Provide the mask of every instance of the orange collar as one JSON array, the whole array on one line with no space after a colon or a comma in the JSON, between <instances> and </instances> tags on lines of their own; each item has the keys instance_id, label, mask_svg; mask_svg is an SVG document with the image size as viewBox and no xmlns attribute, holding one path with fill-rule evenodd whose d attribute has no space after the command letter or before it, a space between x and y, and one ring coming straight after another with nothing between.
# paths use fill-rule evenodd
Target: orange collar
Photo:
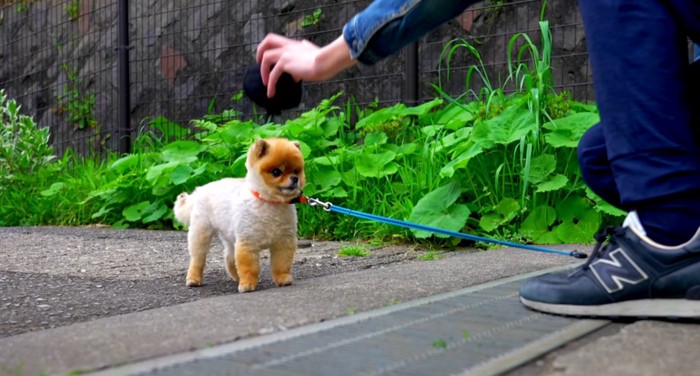
<instances>
[{"instance_id":1,"label":"orange collar","mask_svg":"<svg viewBox=\"0 0 700 376\"><path fill-rule=\"evenodd\" d=\"M306 203L307 201L306 196L303 195L303 194L298 197L292 199L287 201L270 200L265 198L260 195L260 193L251 189L251 193L252 193L254 197L268 203L275 204L287 204Z\"/></svg>"}]
</instances>

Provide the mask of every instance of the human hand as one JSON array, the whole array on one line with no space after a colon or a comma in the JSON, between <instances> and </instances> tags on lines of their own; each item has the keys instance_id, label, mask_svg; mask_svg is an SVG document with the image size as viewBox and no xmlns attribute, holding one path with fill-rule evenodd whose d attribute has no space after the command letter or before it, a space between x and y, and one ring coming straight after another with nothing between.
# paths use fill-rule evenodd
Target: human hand
<instances>
[{"instance_id":1,"label":"human hand","mask_svg":"<svg viewBox=\"0 0 700 376\"><path fill-rule=\"evenodd\" d=\"M267 88L267 97L272 98L275 94L275 87L283 72L290 74L295 81L322 81L330 78L355 63L350 56L349 49L342 37L322 48L306 40L299 41L271 33L266 36L258 46L256 59L261 68L261 75L263 83Z\"/></svg>"},{"instance_id":2,"label":"human hand","mask_svg":"<svg viewBox=\"0 0 700 376\"><path fill-rule=\"evenodd\" d=\"M315 81L319 80L314 72L315 62L315 57L321 48L306 40L301 41L288 38L275 34L268 34L261 42L258 46L256 59L261 68L261 75L263 83L267 88L267 96L271 98L274 97L276 84L283 72L286 72L292 76L295 81L305 80L310 81Z\"/></svg>"}]
</instances>

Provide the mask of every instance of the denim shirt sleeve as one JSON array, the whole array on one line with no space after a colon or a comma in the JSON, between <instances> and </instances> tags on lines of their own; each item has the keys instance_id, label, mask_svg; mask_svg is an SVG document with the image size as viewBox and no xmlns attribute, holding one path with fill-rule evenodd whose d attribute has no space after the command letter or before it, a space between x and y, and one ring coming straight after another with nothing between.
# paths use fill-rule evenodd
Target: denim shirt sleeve
<instances>
[{"instance_id":1,"label":"denim shirt sleeve","mask_svg":"<svg viewBox=\"0 0 700 376\"><path fill-rule=\"evenodd\" d=\"M343 35L346 42L350 48L352 58L357 58L365 49L370 38L385 25L391 21L406 15L410 9L418 4L422 0L375 0L365 9L360 13L356 14L343 28Z\"/></svg>"},{"instance_id":2,"label":"denim shirt sleeve","mask_svg":"<svg viewBox=\"0 0 700 376\"><path fill-rule=\"evenodd\" d=\"M343 28L343 36L350 49L351 57L364 64L373 64L399 50L403 47L413 42L437 27L460 14L470 5L478 0L375 0L364 10L353 17Z\"/></svg>"}]
</instances>

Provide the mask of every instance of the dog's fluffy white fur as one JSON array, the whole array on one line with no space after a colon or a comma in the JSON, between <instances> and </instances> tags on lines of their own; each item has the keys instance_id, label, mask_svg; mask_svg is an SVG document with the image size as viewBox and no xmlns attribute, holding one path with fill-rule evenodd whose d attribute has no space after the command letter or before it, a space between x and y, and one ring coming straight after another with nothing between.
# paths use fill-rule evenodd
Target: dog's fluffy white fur
<instances>
[{"instance_id":1,"label":"dog's fluffy white fur","mask_svg":"<svg viewBox=\"0 0 700 376\"><path fill-rule=\"evenodd\" d=\"M223 243L226 268L233 279L239 282L238 290L243 293L257 289L259 274L259 253L264 250L269 250L273 281L279 286L292 284L291 267L297 244L297 218L295 206L287 202L300 196L305 180L303 159L297 143L282 139L267 139L257 141L249 150L246 163L247 170L246 179L227 178L198 187L192 194L182 193L177 197L174 207L174 213L177 220L188 226L188 243L190 262L186 282L188 286L201 286L204 266L212 237L217 234Z\"/></svg>"}]
</instances>

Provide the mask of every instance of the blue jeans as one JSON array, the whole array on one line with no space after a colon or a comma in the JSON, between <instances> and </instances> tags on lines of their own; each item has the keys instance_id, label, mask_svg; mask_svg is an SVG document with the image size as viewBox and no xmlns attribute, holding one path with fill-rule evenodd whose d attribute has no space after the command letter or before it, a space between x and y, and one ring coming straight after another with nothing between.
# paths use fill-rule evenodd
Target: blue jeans
<instances>
[{"instance_id":1,"label":"blue jeans","mask_svg":"<svg viewBox=\"0 0 700 376\"><path fill-rule=\"evenodd\" d=\"M678 245L690 239L700 225L700 100L700 63L689 64L687 37L700 42L700 4L689 0L580 0L601 122L587 131L579 142L578 153L582 176L591 189L611 204L627 211L636 210L650 237L661 244Z\"/></svg>"},{"instance_id":2,"label":"blue jeans","mask_svg":"<svg viewBox=\"0 0 700 376\"><path fill-rule=\"evenodd\" d=\"M364 10L353 17L343 28L343 36L350 49L353 58L364 64L373 64L397 52L405 46L417 40L421 37L442 24L461 14L468 6L477 2L476 0L375 0Z\"/></svg>"},{"instance_id":3,"label":"blue jeans","mask_svg":"<svg viewBox=\"0 0 700 376\"><path fill-rule=\"evenodd\" d=\"M601 116L601 123L588 130L579 144L579 158L584 179L591 189L612 204L626 210L635 209L639 203L685 193L700 194L700 105L697 84L697 66L690 67L688 60L687 35L700 41L700 5L692 1L581 0L580 5L584 21L597 101Z\"/></svg>"}]
</instances>

